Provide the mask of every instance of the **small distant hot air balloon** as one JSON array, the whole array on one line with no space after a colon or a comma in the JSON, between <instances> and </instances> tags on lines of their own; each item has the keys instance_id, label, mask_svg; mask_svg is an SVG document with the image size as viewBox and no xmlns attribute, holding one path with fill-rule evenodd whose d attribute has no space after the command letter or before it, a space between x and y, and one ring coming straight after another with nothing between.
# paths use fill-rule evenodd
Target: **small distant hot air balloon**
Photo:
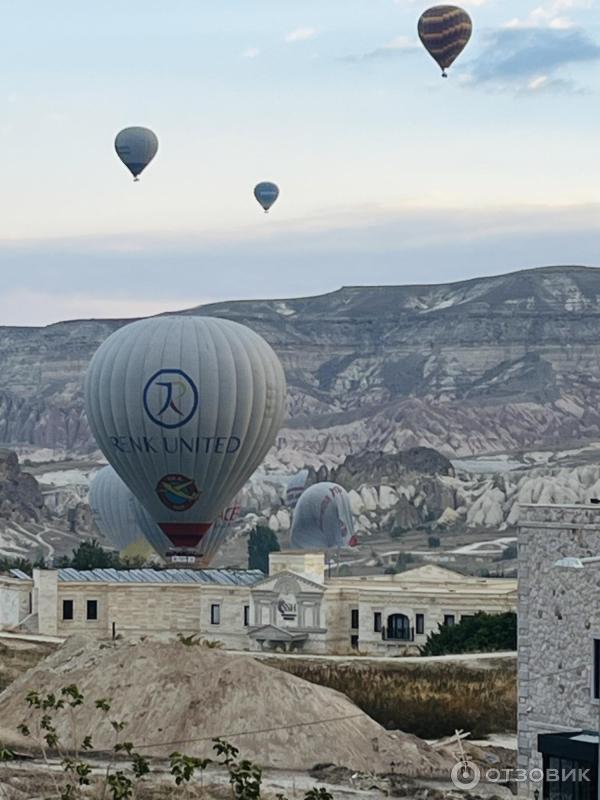
<instances>
[{"instance_id":1,"label":"small distant hot air balloon","mask_svg":"<svg viewBox=\"0 0 600 800\"><path fill-rule=\"evenodd\" d=\"M286 385L282 364L266 341L247 327L231 321L209 317L164 316L137 321L116 331L101 345L89 365L85 388L87 417L98 444L113 467L144 506L175 548L196 548L225 507L226 509L269 451L284 418Z\"/></svg>"},{"instance_id":2,"label":"small distant hot air balloon","mask_svg":"<svg viewBox=\"0 0 600 800\"><path fill-rule=\"evenodd\" d=\"M439 5L431 8L424 12L418 22L418 34L424 46L441 68L443 77L447 77L446 71L465 48L472 34L472 22L468 13L459 7L448 5Z\"/></svg>"},{"instance_id":3,"label":"small distant hot air balloon","mask_svg":"<svg viewBox=\"0 0 600 800\"><path fill-rule=\"evenodd\" d=\"M321 482L313 485L306 489L298 500L295 510L291 534L291 544L293 548L303 550L330 550L354 546L356 542L354 535L354 524L349 496L345 489L338 485L330 482Z\"/></svg>"},{"instance_id":4,"label":"small distant hot air balloon","mask_svg":"<svg viewBox=\"0 0 600 800\"><path fill-rule=\"evenodd\" d=\"M134 176L134 181L138 181L140 175L156 155L158 148L158 139L152 130L142 127L128 127L118 133L115 140L115 149L119 158Z\"/></svg>"},{"instance_id":5,"label":"small distant hot air balloon","mask_svg":"<svg viewBox=\"0 0 600 800\"><path fill-rule=\"evenodd\" d=\"M267 213L279 197L279 189L277 185L271 182L261 182L255 186L254 193L256 199L263 209Z\"/></svg>"}]
</instances>

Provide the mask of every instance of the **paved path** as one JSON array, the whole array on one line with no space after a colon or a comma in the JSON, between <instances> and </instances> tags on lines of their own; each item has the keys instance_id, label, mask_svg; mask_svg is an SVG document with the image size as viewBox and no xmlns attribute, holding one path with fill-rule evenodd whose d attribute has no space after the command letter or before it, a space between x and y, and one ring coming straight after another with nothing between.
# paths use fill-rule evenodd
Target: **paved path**
<instances>
[{"instance_id":1,"label":"paved path","mask_svg":"<svg viewBox=\"0 0 600 800\"><path fill-rule=\"evenodd\" d=\"M251 655L257 658L281 658L301 660L310 660L326 662L369 662L403 664L408 663L418 664L431 663L473 662L495 660L516 660L517 652L504 652L481 654L468 654L422 657L422 656L399 657L381 656L362 656L344 655L340 656L269 652L252 652L235 650L230 652L240 655Z\"/></svg>"}]
</instances>

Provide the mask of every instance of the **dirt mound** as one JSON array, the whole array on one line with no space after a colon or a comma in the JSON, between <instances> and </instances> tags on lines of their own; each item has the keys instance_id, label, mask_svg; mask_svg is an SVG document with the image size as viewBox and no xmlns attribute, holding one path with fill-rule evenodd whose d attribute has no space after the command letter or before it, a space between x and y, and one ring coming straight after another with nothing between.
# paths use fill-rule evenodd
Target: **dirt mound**
<instances>
[{"instance_id":1,"label":"dirt mound","mask_svg":"<svg viewBox=\"0 0 600 800\"><path fill-rule=\"evenodd\" d=\"M98 643L75 637L54 654L20 678L0 696L0 742L24 747L16 729L29 713L23 697L31 690L59 693L61 688L75 683L89 702L77 710L78 739L91 734L95 750L108 750L114 745L114 734L108 724L101 724L101 715L92 702L105 697L113 700L109 719L126 721L125 739L133 742L142 753L163 757L176 750L196 756L211 755L213 738L221 736L237 746L243 755L265 766L306 770L318 763L328 762L358 770L387 770L392 761L406 774L428 775L448 768L447 759L413 736L389 733L338 692L311 683L268 666L252 658L198 646L150 641ZM57 717L59 734L66 743L72 731L67 712Z\"/></svg>"}]
</instances>

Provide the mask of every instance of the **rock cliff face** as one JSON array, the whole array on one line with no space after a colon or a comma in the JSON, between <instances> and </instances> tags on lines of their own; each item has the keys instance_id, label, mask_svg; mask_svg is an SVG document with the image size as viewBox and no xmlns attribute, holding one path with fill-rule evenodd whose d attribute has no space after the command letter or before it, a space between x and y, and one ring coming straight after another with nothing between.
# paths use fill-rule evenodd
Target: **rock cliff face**
<instances>
[{"instance_id":1,"label":"rock cliff face","mask_svg":"<svg viewBox=\"0 0 600 800\"><path fill-rule=\"evenodd\" d=\"M7 450L0 450L0 520L11 520L19 523L38 522L46 516L46 512L43 495L36 479L32 476L21 472L18 458L15 452Z\"/></svg>"},{"instance_id":2,"label":"rock cliff face","mask_svg":"<svg viewBox=\"0 0 600 800\"><path fill-rule=\"evenodd\" d=\"M289 382L289 421L267 463L292 469L307 465L339 466L348 454L370 451L395 452L417 446L432 447L447 456L477 454L600 437L600 270L580 267L554 267L440 286L347 287L323 296L290 300L228 302L192 309L182 313L216 315L243 322L261 333L281 355ZM81 453L95 448L83 412L82 380L86 365L100 343L127 320L66 322L40 329L0 328L0 441Z\"/></svg>"}]
</instances>

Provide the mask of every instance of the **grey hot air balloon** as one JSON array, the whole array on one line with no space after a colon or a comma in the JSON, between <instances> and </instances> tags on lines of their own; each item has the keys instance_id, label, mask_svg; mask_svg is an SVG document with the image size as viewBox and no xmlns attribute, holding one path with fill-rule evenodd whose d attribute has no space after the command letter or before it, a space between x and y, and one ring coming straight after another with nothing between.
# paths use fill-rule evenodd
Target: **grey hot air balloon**
<instances>
[{"instance_id":1,"label":"grey hot air balloon","mask_svg":"<svg viewBox=\"0 0 600 800\"><path fill-rule=\"evenodd\" d=\"M106 466L95 474L90 484L89 503L93 518L99 530L118 551L125 554L152 555L147 533L139 524L139 510L140 504L111 466ZM156 524L151 522L157 535L164 538L168 542Z\"/></svg>"},{"instance_id":2,"label":"grey hot air balloon","mask_svg":"<svg viewBox=\"0 0 600 800\"><path fill-rule=\"evenodd\" d=\"M156 155L158 148L158 138L152 130L142 127L128 127L118 133L115 140L115 149L119 157L132 174L135 181L139 181L139 176Z\"/></svg>"},{"instance_id":3,"label":"grey hot air balloon","mask_svg":"<svg viewBox=\"0 0 600 800\"><path fill-rule=\"evenodd\" d=\"M269 182L259 182L254 189L254 194L256 199L267 214L269 210L277 200L279 195L279 188L275 183Z\"/></svg>"},{"instance_id":4,"label":"grey hot air balloon","mask_svg":"<svg viewBox=\"0 0 600 800\"><path fill-rule=\"evenodd\" d=\"M257 334L241 324L211 317L167 316L137 321L113 333L100 347L89 365L85 387L87 416L96 441L113 467L159 525L174 547L195 548L223 509L227 507L268 453L284 418L286 388L283 366L269 345Z\"/></svg>"},{"instance_id":5,"label":"grey hot air balloon","mask_svg":"<svg viewBox=\"0 0 600 800\"><path fill-rule=\"evenodd\" d=\"M307 488L299 499L295 510L291 534L291 544L293 548L301 550L326 550L350 547L356 544L350 500L345 489L338 485L330 482L321 482Z\"/></svg>"}]
</instances>

